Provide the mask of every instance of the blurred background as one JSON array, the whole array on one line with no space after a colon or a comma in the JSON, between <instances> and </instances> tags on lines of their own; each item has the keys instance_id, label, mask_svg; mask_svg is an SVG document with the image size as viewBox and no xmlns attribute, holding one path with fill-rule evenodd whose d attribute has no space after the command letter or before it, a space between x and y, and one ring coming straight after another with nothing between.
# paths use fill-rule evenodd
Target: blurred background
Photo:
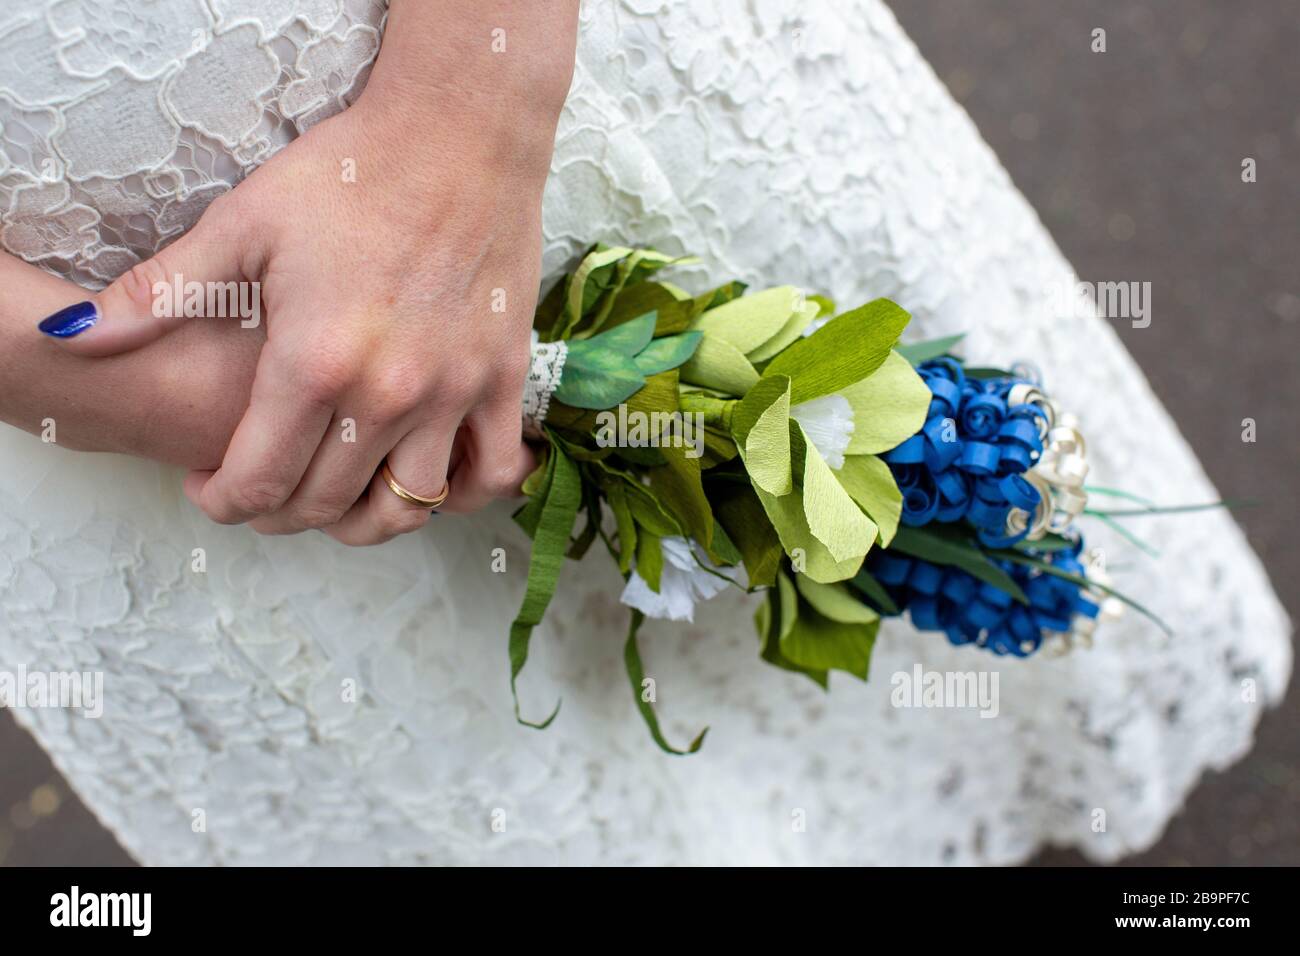
<instances>
[{"instance_id":1,"label":"blurred background","mask_svg":"<svg viewBox=\"0 0 1300 956\"><path fill-rule=\"evenodd\" d=\"M956 98L963 104L1085 281L1145 280L1152 283L1153 322L1143 330L1118 322L1118 330L1224 496L1263 502L1236 514L1293 619L1300 619L1295 491L1300 470L1300 275L1300 4L1295 0L1152 0L1120 3L1097 0L888 0L900 21ZM1300 865L1300 697L1294 680L1285 704L1264 716L1253 753L1225 773L1206 776L1155 847L1126 861L1127 865ZM96 822L12 716L0 711L0 865L126 865L132 860ZM1044 865L1085 863L1075 852L1045 851L1033 862ZM1257 421L1257 443L1241 442L1241 420ZM1242 160L1256 161L1257 182L1242 182ZM1106 30L1106 53L1092 52L1093 30Z\"/></svg>"}]
</instances>

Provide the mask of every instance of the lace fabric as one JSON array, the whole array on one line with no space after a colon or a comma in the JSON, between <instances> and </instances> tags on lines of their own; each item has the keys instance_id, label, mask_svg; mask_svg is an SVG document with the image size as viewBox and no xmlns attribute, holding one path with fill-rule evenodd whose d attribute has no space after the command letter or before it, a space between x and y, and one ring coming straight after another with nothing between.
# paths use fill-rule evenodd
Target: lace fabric
<instances>
[{"instance_id":1,"label":"lace fabric","mask_svg":"<svg viewBox=\"0 0 1300 956\"><path fill-rule=\"evenodd\" d=\"M525 713L538 718L563 696L562 714L545 734L517 727L510 707L504 635L523 591L526 543L501 505L474 519L448 518L383 548L349 552L315 535L284 539L209 524L182 500L176 470L120 457L79 458L8 429L0 435L0 659L36 669L105 671L106 714L97 722L58 710L17 710L89 806L146 863L1010 863L1051 842L1107 861L1150 844L1206 767L1222 768L1247 750L1260 709L1281 697L1290 671L1289 627L1257 560L1226 513L1152 521L1144 529L1164 557L1153 564L1099 529L1119 586L1141 596L1177 630L1172 642L1136 614L1104 628L1093 651L1007 663L896 624L883 628L869 684L835 679L831 694L758 661L751 600L729 591L701 608L694 624L647 626L641 646L667 733L679 741L712 724L705 750L689 759L666 759L647 740L622 672L621 580L600 553L566 569L521 685ZM544 207L545 273L554 276L594 240L700 254L703 263L674 276L689 289L735 277L754 283L794 282L850 305L885 294L913 311L918 336L966 331L972 360L1034 360L1055 396L1082 416L1097 482L1143 489L1171 502L1218 497L1114 333L1083 308L1057 315L1052 292L1075 276L989 150L879 1L724 3L609 0L584 6L575 82L562 118ZM9 0L0 14L0 241L5 249L88 286L101 285L190 226L212 199L312 123L343 107L360 89L383 27L383 4L350 0ZM891 706L891 674L924 669L999 672L1000 714Z\"/></svg>"}]
</instances>

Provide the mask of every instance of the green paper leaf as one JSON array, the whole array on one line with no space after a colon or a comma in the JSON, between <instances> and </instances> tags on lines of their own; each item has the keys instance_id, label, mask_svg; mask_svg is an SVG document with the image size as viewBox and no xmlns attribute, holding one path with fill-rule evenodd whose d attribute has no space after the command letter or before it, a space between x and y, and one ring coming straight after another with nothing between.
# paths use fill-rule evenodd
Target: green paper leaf
<instances>
[{"instance_id":1,"label":"green paper leaf","mask_svg":"<svg viewBox=\"0 0 1300 956\"><path fill-rule=\"evenodd\" d=\"M746 354L753 364L757 365L770 360L802 336L804 331L820 311L820 304L811 297L804 305L793 313L779 331L760 346Z\"/></svg>"},{"instance_id":2,"label":"green paper leaf","mask_svg":"<svg viewBox=\"0 0 1300 956\"><path fill-rule=\"evenodd\" d=\"M710 486L710 500L720 530L725 530L740 552L751 587L770 587L774 583L783 555L780 540L765 513L762 505L748 485L717 482Z\"/></svg>"},{"instance_id":3,"label":"green paper leaf","mask_svg":"<svg viewBox=\"0 0 1300 956\"><path fill-rule=\"evenodd\" d=\"M540 723L527 722L521 715L517 690L517 678L526 664L532 631L542 619L553 595L582 497L582 485L577 465L553 444L550 455L552 475L544 504L535 530L523 604L510 628L509 653L511 665L511 688L517 722L542 730L551 723L559 712L559 702L548 717Z\"/></svg>"},{"instance_id":4,"label":"green paper leaf","mask_svg":"<svg viewBox=\"0 0 1300 956\"><path fill-rule=\"evenodd\" d=\"M834 473L849 495L877 525L879 534L879 543L887 548L898 528L902 510L902 495L888 466L883 460L871 455L847 455L841 468Z\"/></svg>"},{"instance_id":5,"label":"green paper leaf","mask_svg":"<svg viewBox=\"0 0 1300 956\"><path fill-rule=\"evenodd\" d=\"M742 353L750 353L778 334L796 312L802 308L802 293L795 286L780 286L737 298L704 312L691 324L691 329L703 333L706 337L722 339Z\"/></svg>"},{"instance_id":6,"label":"green paper leaf","mask_svg":"<svg viewBox=\"0 0 1300 956\"><path fill-rule=\"evenodd\" d=\"M696 350L701 337L699 333L688 332L678 335L671 335L655 339L636 356L635 363L638 370L642 375L649 376L677 368L689 360Z\"/></svg>"},{"instance_id":7,"label":"green paper leaf","mask_svg":"<svg viewBox=\"0 0 1300 956\"><path fill-rule=\"evenodd\" d=\"M797 617L789 632L783 636L779 647L784 656L799 666L814 670L841 670L866 681L869 671L871 655L879 625L878 620L868 623L846 623L828 618L807 604L800 604Z\"/></svg>"},{"instance_id":8,"label":"green paper leaf","mask_svg":"<svg viewBox=\"0 0 1300 956\"><path fill-rule=\"evenodd\" d=\"M814 536L823 543L834 560L840 562L865 556L876 539L878 532L877 525L867 517L842 486L797 422L791 421L792 436L796 429L804 441L802 502L808 525Z\"/></svg>"},{"instance_id":9,"label":"green paper leaf","mask_svg":"<svg viewBox=\"0 0 1300 956\"><path fill-rule=\"evenodd\" d=\"M890 547L892 550L938 564L960 568L980 580L1010 595L1021 604L1029 604L1028 598L1010 576L990 561L984 550L974 541L952 526L909 527L904 525L899 527Z\"/></svg>"},{"instance_id":10,"label":"green paper leaf","mask_svg":"<svg viewBox=\"0 0 1300 956\"><path fill-rule=\"evenodd\" d=\"M702 745L709 728L705 727L695 738L686 750L679 750L670 745L661 731L653 705L645 699L644 692L645 675L636 640L636 636L643 620L642 612L633 610L624 652L625 666L638 708L656 744L667 753L675 755L683 755L697 752Z\"/></svg>"},{"instance_id":11,"label":"green paper leaf","mask_svg":"<svg viewBox=\"0 0 1300 956\"><path fill-rule=\"evenodd\" d=\"M949 354L953 348L965 338L965 333L913 343L899 344L896 349L904 359L914 366L918 365L928 360Z\"/></svg>"},{"instance_id":12,"label":"green paper leaf","mask_svg":"<svg viewBox=\"0 0 1300 956\"><path fill-rule=\"evenodd\" d=\"M792 378L791 404L795 405L842 389L869 376L883 364L910 317L903 309L887 299L879 299L834 318L812 335L797 340L770 362L764 371L764 376L782 374Z\"/></svg>"},{"instance_id":13,"label":"green paper leaf","mask_svg":"<svg viewBox=\"0 0 1300 956\"><path fill-rule=\"evenodd\" d=\"M636 571L646 582L652 591L659 594L663 565L663 558L660 537L642 528L637 537L637 558Z\"/></svg>"},{"instance_id":14,"label":"green paper leaf","mask_svg":"<svg viewBox=\"0 0 1300 956\"><path fill-rule=\"evenodd\" d=\"M660 449L666 460L666 466L651 470L649 476L652 490L665 510L674 515L693 538L712 554L713 515L702 485L700 459L687 457L687 449L669 445Z\"/></svg>"},{"instance_id":15,"label":"green paper leaf","mask_svg":"<svg viewBox=\"0 0 1300 956\"><path fill-rule=\"evenodd\" d=\"M806 675L825 690L829 684L827 671L803 667L786 658L781 651L781 642L790 632L794 626L798 610L798 603L794 587L785 573L777 576L776 586L766 592L767 600L756 610L755 621L761 641L760 655L763 660L778 667Z\"/></svg>"},{"instance_id":16,"label":"green paper leaf","mask_svg":"<svg viewBox=\"0 0 1300 956\"><path fill-rule=\"evenodd\" d=\"M852 592L843 584L825 584L813 581L805 575L798 575L795 580L798 591L812 608L828 619L842 623L859 624L871 623L879 620L879 614L856 598Z\"/></svg>"},{"instance_id":17,"label":"green paper leaf","mask_svg":"<svg viewBox=\"0 0 1300 956\"><path fill-rule=\"evenodd\" d=\"M890 596L886 588L864 567L850 580L850 584L878 606L884 613L894 615L900 614L901 610Z\"/></svg>"},{"instance_id":18,"label":"green paper leaf","mask_svg":"<svg viewBox=\"0 0 1300 956\"><path fill-rule=\"evenodd\" d=\"M637 370L632 358L603 346L599 338L570 344L561 380L554 394L556 400L571 407L598 410L612 408L628 398L644 385L644 376Z\"/></svg>"},{"instance_id":19,"label":"green paper leaf","mask_svg":"<svg viewBox=\"0 0 1300 956\"><path fill-rule=\"evenodd\" d=\"M738 397L744 395L758 382L759 376L744 354L724 340L706 336L701 341L691 359L680 367L682 381L723 392Z\"/></svg>"},{"instance_id":20,"label":"green paper leaf","mask_svg":"<svg viewBox=\"0 0 1300 956\"><path fill-rule=\"evenodd\" d=\"M799 555L804 568L802 572L818 582L829 583L851 578L861 566L864 555L859 555L837 562L822 542L815 537L809 528L798 491L779 497L773 496L754 485L754 490L780 539L783 550L794 560Z\"/></svg>"},{"instance_id":21,"label":"green paper leaf","mask_svg":"<svg viewBox=\"0 0 1300 956\"><path fill-rule=\"evenodd\" d=\"M867 378L839 390L853 408L854 426L846 451L850 455L873 454L889 450L918 433L925 423L932 396L929 388L906 360L895 351L889 354L879 368Z\"/></svg>"},{"instance_id":22,"label":"green paper leaf","mask_svg":"<svg viewBox=\"0 0 1300 956\"><path fill-rule=\"evenodd\" d=\"M629 573L636 550L638 537L636 526L627 499L627 494L623 482L616 480L606 482L604 489L606 499L615 518L619 545L619 570L625 576Z\"/></svg>"},{"instance_id":23,"label":"green paper leaf","mask_svg":"<svg viewBox=\"0 0 1300 956\"><path fill-rule=\"evenodd\" d=\"M575 349L582 354L592 351L612 352L628 358L634 357L651 342L657 321L657 312L650 312L583 340L571 343L569 347L570 360Z\"/></svg>"},{"instance_id":24,"label":"green paper leaf","mask_svg":"<svg viewBox=\"0 0 1300 956\"><path fill-rule=\"evenodd\" d=\"M732 420L733 434L751 480L769 494L778 496L790 493L793 487L790 439L790 380L782 375L760 380L734 410Z\"/></svg>"}]
</instances>

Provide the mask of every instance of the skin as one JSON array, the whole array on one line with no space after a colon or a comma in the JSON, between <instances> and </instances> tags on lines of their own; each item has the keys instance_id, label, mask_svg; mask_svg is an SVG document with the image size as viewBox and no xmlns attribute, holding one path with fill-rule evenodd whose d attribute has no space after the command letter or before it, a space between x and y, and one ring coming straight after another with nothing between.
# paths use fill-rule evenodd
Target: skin
<instances>
[{"instance_id":1,"label":"skin","mask_svg":"<svg viewBox=\"0 0 1300 956\"><path fill-rule=\"evenodd\" d=\"M80 336L43 343L81 364L65 367L85 401L79 414L94 414L93 389L148 389L125 380L149 362L161 363L176 391L148 396L160 405L137 407L173 434L154 445L124 423L107 434L151 446L114 448L203 466L186 480L186 492L215 522L250 524L263 533L292 533L315 527L348 544L373 544L422 527L430 513L395 496L375 473L385 458L404 487L426 498L450 488L445 510L470 511L516 489L533 464L521 437L520 405L540 269L540 208L558 116L571 81L577 17L577 0L522 4L508 0L393 0L383 47L365 91L352 108L312 128L212 205L189 233L95 297L101 320ZM248 330L232 319L159 318L154 307L179 275L184 282L259 282L265 324ZM210 414L214 401L224 410L201 433L225 431L232 406L243 410L219 456L175 433L193 408ZM13 397L19 419L33 411L31 399ZM28 323L43 315L25 294Z\"/></svg>"}]
</instances>

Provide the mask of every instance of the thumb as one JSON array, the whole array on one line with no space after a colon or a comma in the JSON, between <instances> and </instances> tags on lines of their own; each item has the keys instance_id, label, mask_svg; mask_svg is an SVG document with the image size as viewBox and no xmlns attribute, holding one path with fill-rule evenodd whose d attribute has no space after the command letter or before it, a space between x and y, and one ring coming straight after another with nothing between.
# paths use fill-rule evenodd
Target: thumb
<instances>
[{"instance_id":1,"label":"thumb","mask_svg":"<svg viewBox=\"0 0 1300 956\"><path fill-rule=\"evenodd\" d=\"M189 232L145 262L139 263L93 298L61 310L39 322L39 331L60 341L67 350L84 356L107 356L139 348L178 328L188 317L237 317L243 321L261 323L260 284L240 282L245 251L241 237L215 226L209 219L215 211L212 207Z\"/></svg>"}]
</instances>

